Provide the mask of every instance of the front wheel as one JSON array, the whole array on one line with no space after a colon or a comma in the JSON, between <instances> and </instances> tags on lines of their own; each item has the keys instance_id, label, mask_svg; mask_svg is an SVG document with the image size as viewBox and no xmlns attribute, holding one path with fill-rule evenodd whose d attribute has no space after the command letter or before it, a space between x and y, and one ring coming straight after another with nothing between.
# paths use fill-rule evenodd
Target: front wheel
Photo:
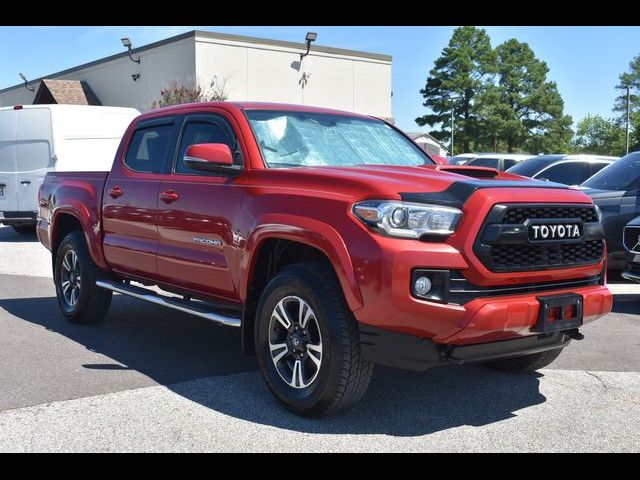
<instances>
[{"instance_id":1,"label":"front wheel","mask_svg":"<svg viewBox=\"0 0 640 480\"><path fill-rule=\"evenodd\" d=\"M99 270L89 254L83 235L77 231L73 231L63 239L58 248L54 266L54 279L58 302L65 317L72 323L85 324L95 323L104 317L110 305L112 297L112 292L95 286L95 282L99 275Z\"/></svg>"},{"instance_id":2,"label":"front wheel","mask_svg":"<svg viewBox=\"0 0 640 480\"><path fill-rule=\"evenodd\" d=\"M300 263L285 267L270 281L261 297L257 312L255 328L255 343L261 372L272 393L289 409L303 415L333 414L348 409L363 396L368 386L373 370L373 365L361 357L357 323L346 303L333 270L323 263Z\"/></svg>"}]
</instances>

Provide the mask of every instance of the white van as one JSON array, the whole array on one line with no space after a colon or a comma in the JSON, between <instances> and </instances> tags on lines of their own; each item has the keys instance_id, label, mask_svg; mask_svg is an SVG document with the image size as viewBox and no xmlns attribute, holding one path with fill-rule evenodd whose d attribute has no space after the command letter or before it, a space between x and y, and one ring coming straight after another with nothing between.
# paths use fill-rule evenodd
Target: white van
<instances>
[{"instance_id":1,"label":"white van","mask_svg":"<svg viewBox=\"0 0 640 480\"><path fill-rule=\"evenodd\" d=\"M78 105L56 105L26 105L0 108L0 222L12 226L20 233L33 233L36 220L38 190L47 171L110 171L118 145L128 125L140 112L132 108Z\"/></svg>"}]
</instances>

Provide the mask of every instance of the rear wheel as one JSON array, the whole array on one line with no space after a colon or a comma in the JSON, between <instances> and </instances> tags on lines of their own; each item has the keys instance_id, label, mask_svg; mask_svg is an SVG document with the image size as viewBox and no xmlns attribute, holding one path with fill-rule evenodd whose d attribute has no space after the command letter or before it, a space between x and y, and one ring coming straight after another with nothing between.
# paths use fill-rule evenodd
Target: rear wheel
<instances>
[{"instance_id":1,"label":"rear wheel","mask_svg":"<svg viewBox=\"0 0 640 480\"><path fill-rule=\"evenodd\" d=\"M545 367L552 363L559 356L563 349L559 348L559 349L550 350L528 355L514 357L491 361L484 363L490 368L502 371L514 373L529 373Z\"/></svg>"},{"instance_id":2,"label":"rear wheel","mask_svg":"<svg viewBox=\"0 0 640 480\"><path fill-rule=\"evenodd\" d=\"M58 248L54 268L54 279L58 302L63 313L67 319L73 323L84 324L96 323L103 318L109 308L112 297L112 291L99 288L94 284L100 273L98 268L93 261L87 249L83 235L77 231L73 231L63 239Z\"/></svg>"},{"instance_id":3,"label":"rear wheel","mask_svg":"<svg viewBox=\"0 0 640 480\"><path fill-rule=\"evenodd\" d=\"M35 235L36 231L35 225L15 225L11 227L15 230L14 231L22 235Z\"/></svg>"},{"instance_id":4,"label":"rear wheel","mask_svg":"<svg viewBox=\"0 0 640 480\"><path fill-rule=\"evenodd\" d=\"M357 322L346 304L334 271L323 263L300 263L285 267L270 281L261 297L257 312L255 331L255 344L261 371L268 386L274 395L290 410L303 415L331 414L346 410L358 401L366 392L373 370L373 365L361 357Z\"/></svg>"}]
</instances>

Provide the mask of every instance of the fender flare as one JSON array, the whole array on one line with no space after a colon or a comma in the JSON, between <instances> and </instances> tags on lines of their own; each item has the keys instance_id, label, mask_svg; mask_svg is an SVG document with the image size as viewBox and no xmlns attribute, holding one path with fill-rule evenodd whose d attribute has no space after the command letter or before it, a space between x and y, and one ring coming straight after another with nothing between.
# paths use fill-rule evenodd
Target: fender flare
<instances>
[{"instance_id":1,"label":"fender flare","mask_svg":"<svg viewBox=\"0 0 640 480\"><path fill-rule=\"evenodd\" d=\"M102 243L102 236L99 217L96 218L86 206L85 204L79 201L71 201L67 204L54 207L51 217L50 226L50 236L49 240L52 250L54 256L56 252L53 251L54 242L53 241L56 237L59 220L62 215L67 215L76 219L81 227L82 233L85 239L86 244L91 257L98 267L102 269L108 269L101 247Z\"/></svg>"},{"instance_id":2,"label":"fender flare","mask_svg":"<svg viewBox=\"0 0 640 480\"><path fill-rule=\"evenodd\" d=\"M240 294L242 301L246 301L249 283L252 277L260 248L265 241L271 239L284 239L298 242L320 250L328 258L336 273L349 308L353 311L357 310L363 306L363 301L349 252L342 238L332 226L326 223L305 217L287 214L267 214L257 219L247 240L245 251L241 261L240 270L242 274L240 281Z\"/></svg>"}]
</instances>

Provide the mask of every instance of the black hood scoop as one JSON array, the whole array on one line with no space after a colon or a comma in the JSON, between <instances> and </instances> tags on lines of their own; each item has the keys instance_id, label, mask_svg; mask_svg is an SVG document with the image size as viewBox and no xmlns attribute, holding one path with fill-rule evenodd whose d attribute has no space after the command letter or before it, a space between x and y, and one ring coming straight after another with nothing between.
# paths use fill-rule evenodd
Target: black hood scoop
<instances>
[{"instance_id":1,"label":"black hood scoop","mask_svg":"<svg viewBox=\"0 0 640 480\"><path fill-rule=\"evenodd\" d=\"M453 182L446 190L426 193L398 192L403 201L418 203L427 203L461 208L473 193L480 189L491 188L539 188L565 190L570 188L566 185L552 182L546 182L531 180L478 180L469 178L469 180Z\"/></svg>"}]
</instances>

